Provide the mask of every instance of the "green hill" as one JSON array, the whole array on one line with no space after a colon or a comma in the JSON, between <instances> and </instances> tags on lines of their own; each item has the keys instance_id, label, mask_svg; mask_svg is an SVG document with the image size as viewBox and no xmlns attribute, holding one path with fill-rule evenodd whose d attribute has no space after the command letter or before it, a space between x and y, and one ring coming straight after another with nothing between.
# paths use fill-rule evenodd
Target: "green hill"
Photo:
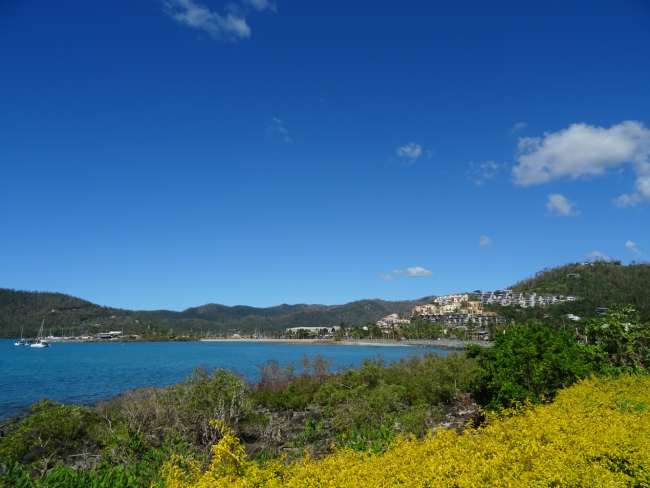
<instances>
[{"instance_id":1,"label":"green hill","mask_svg":"<svg viewBox=\"0 0 650 488\"><path fill-rule=\"evenodd\" d=\"M347 324L361 324L378 319L390 313L408 313L416 305L424 303L429 299L406 301L362 300L340 305L285 304L272 307L228 306L217 304L208 304L178 312L165 310L151 311L133 311L100 306L78 298L58 293L35 292L0 289L0 336L16 337L24 327L25 335L34 335L42 320L46 321L46 331L56 334L88 334L108 330L123 330L127 333L145 334L152 337L163 337L171 335L217 333L236 330L246 334L256 330L269 333L293 326L327 326L338 325L343 322Z\"/></svg>"},{"instance_id":2,"label":"green hill","mask_svg":"<svg viewBox=\"0 0 650 488\"><path fill-rule=\"evenodd\" d=\"M576 296L580 300L570 303L566 303L534 311L537 316L541 313L559 316L566 313L572 313L586 317L594 315L596 308L627 304L634 306L645 319L650 318L650 263L624 265L619 262L598 261L586 263L574 263L543 271L512 286L512 290L524 292L551 293Z\"/></svg>"},{"instance_id":3,"label":"green hill","mask_svg":"<svg viewBox=\"0 0 650 488\"><path fill-rule=\"evenodd\" d=\"M374 321L390 313L408 314L415 305L429 302L430 298L408 301L361 300L341 305L296 304L292 305L284 304L272 307L228 306L217 304L208 304L181 311L134 311L100 306L78 298L58 293L31 292L0 289L0 336L15 337L24 326L26 335L33 335L44 318L47 330L57 334L93 333L104 330L123 330L128 333L146 334L151 337L165 337L171 335L217 333L236 330L243 333L258 331L269 333L297 326L329 326L343 323L356 325ZM559 321L569 312L583 317L593 316L597 307L607 307L618 304L632 304L644 319L650 319L650 264L637 264L623 265L618 262L596 262L592 263L575 263L543 271L512 286L515 291L573 295L579 297L578 301L544 308L522 309L511 307L498 307L498 312L517 321L532 318Z\"/></svg>"}]
</instances>

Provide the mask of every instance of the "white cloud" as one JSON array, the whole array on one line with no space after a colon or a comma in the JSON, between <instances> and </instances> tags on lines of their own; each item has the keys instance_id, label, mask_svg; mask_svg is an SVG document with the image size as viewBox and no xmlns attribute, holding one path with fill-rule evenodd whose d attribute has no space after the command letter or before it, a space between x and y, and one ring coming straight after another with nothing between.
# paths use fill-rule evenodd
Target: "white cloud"
<instances>
[{"instance_id":1,"label":"white cloud","mask_svg":"<svg viewBox=\"0 0 650 488\"><path fill-rule=\"evenodd\" d=\"M380 274L381 278L387 281L390 281L402 276L411 278L424 277L432 276L432 272L428 269L421 266L413 266L401 269L396 269L388 273Z\"/></svg>"},{"instance_id":2,"label":"white cloud","mask_svg":"<svg viewBox=\"0 0 650 488\"><path fill-rule=\"evenodd\" d=\"M275 11L275 4L268 0L244 0L244 3L259 11L270 10Z\"/></svg>"},{"instance_id":3,"label":"white cloud","mask_svg":"<svg viewBox=\"0 0 650 488\"><path fill-rule=\"evenodd\" d=\"M642 198L636 194L622 194L613 200L614 204L619 207L625 207L634 206L642 202Z\"/></svg>"},{"instance_id":4,"label":"white cloud","mask_svg":"<svg viewBox=\"0 0 650 488\"><path fill-rule=\"evenodd\" d=\"M479 239L479 246L483 248L492 245L493 241L492 240L489 236L485 235L481 235Z\"/></svg>"},{"instance_id":5,"label":"white cloud","mask_svg":"<svg viewBox=\"0 0 650 488\"><path fill-rule=\"evenodd\" d=\"M268 127L268 131L272 136L276 137L286 143L292 143L293 139L286 125L283 120L277 117L273 117Z\"/></svg>"},{"instance_id":6,"label":"white cloud","mask_svg":"<svg viewBox=\"0 0 650 488\"><path fill-rule=\"evenodd\" d=\"M638 246L634 241L630 240L627 240L625 244L625 248L630 252L635 255L639 256L643 254L642 253Z\"/></svg>"},{"instance_id":7,"label":"white cloud","mask_svg":"<svg viewBox=\"0 0 650 488\"><path fill-rule=\"evenodd\" d=\"M618 206L622 207L633 206L643 202L645 200L650 200L650 162L643 162L641 163L637 163L636 167L637 171L637 178L635 184L636 191L626 194L621 195L614 200L614 203Z\"/></svg>"},{"instance_id":8,"label":"white cloud","mask_svg":"<svg viewBox=\"0 0 650 488\"><path fill-rule=\"evenodd\" d=\"M594 250L587 254L586 257L588 261L611 261L611 258L607 255L598 250Z\"/></svg>"},{"instance_id":9,"label":"white cloud","mask_svg":"<svg viewBox=\"0 0 650 488\"><path fill-rule=\"evenodd\" d=\"M511 133L514 134L522 131L526 128L528 124L525 122L517 122L512 126L511 131Z\"/></svg>"},{"instance_id":10,"label":"white cloud","mask_svg":"<svg viewBox=\"0 0 650 488\"><path fill-rule=\"evenodd\" d=\"M431 276L432 274L433 273L429 270L423 267L419 266L413 266L415 267L410 267L406 268L406 275L410 277L422 277Z\"/></svg>"},{"instance_id":11,"label":"white cloud","mask_svg":"<svg viewBox=\"0 0 650 488\"><path fill-rule=\"evenodd\" d=\"M251 37L251 30L243 13L231 8L229 12L222 14L212 10L205 6L198 3L193 0L164 0L164 10L168 15L179 23L186 26L201 30L207 33L215 39L236 40L245 39ZM256 0L258 4L265 3L260 0Z\"/></svg>"},{"instance_id":12,"label":"white cloud","mask_svg":"<svg viewBox=\"0 0 650 488\"><path fill-rule=\"evenodd\" d=\"M606 128L582 124L572 124L568 128L552 133L547 133L542 137L524 137L519 139L517 163L513 169L514 182L521 186L537 185L560 179L574 179L605 174L609 169L627 164L633 164L637 175L635 191L617 198L616 203L622 206L633 205L650 199L650 132L642 123L634 121L626 121Z\"/></svg>"},{"instance_id":13,"label":"white cloud","mask_svg":"<svg viewBox=\"0 0 650 488\"><path fill-rule=\"evenodd\" d=\"M468 179L473 182L477 186L483 186L488 181L496 177L503 167L503 165L491 160L478 163L471 162L467 174Z\"/></svg>"},{"instance_id":14,"label":"white cloud","mask_svg":"<svg viewBox=\"0 0 650 488\"><path fill-rule=\"evenodd\" d=\"M397 155L402 158L409 161L411 163L413 163L419 159L423 154L423 150L422 146L413 142L409 143L397 148L396 151Z\"/></svg>"},{"instance_id":15,"label":"white cloud","mask_svg":"<svg viewBox=\"0 0 650 488\"><path fill-rule=\"evenodd\" d=\"M579 212L571 201L564 196L560 194L550 194L546 203L546 207L551 214L564 217L575 216L579 214Z\"/></svg>"}]
</instances>

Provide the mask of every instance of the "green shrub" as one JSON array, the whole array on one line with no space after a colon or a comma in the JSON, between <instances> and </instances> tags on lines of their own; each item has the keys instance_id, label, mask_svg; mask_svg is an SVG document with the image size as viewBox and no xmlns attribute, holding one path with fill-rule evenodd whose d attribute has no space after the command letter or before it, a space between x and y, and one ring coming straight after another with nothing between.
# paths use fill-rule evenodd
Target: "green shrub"
<instances>
[{"instance_id":1,"label":"green shrub","mask_svg":"<svg viewBox=\"0 0 650 488\"><path fill-rule=\"evenodd\" d=\"M9 465L19 463L27 465L39 462L38 468L44 471L58 462L64 460L69 456L95 450L99 446L101 435L101 422L99 416L89 408L78 406L62 405L47 401L42 401L32 406L29 415L10 426L7 434L0 439L0 464Z\"/></svg>"},{"instance_id":2,"label":"green shrub","mask_svg":"<svg viewBox=\"0 0 650 488\"><path fill-rule=\"evenodd\" d=\"M635 309L628 307L613 307L606 316L589 320L584 329L584 338L588 346L591 360L600 371L607 374L634 373L647 371L650 367L650 323L642 323Z\"/></svg>"},{"instance_id":3,"label":"green shrub","mask_svg":"<svg viewBox=\"0 0 650 488\"><path fill-rule=\"evenodd\" d=\"M480 367L479 374L474 382L474 395L482 403L493 409L512 406L525 401L539 402L553 397L559 389L572 384L594 371L594 365L590 362L588 351L577 341L574 333L535 323L510 327L497 336L494 346L490 349L470 348L470 356L477 358Z\"/></svg>"}]
</instances>

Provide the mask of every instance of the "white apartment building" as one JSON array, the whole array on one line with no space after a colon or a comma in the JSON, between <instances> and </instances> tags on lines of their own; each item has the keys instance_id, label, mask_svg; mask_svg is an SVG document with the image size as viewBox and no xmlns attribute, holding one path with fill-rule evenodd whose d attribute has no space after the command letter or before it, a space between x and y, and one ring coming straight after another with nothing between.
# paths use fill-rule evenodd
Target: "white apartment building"
<instances>
[{"instance_id":1,"label":"white apartment building","mask_svg":"<svg viewBox=\"0 0 650 488\"><path fill-rule=\"evenodd\" d=\"M489 292L476 292L472 294L484 304L497 304L503 306L518 306L524 308L528 308L551 305L568 301L575 301L577 297L571 296L565 296L557 294L539 294L534 292L528 293L513 292L512 290L498 290Z\"/></svg>"}]
</instances>

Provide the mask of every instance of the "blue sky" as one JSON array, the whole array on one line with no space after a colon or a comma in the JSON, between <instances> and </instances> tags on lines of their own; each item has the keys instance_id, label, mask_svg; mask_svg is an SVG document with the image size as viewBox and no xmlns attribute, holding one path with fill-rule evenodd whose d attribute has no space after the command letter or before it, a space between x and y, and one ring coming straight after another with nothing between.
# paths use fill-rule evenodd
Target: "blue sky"
<instances>
[{"instance_id":1,"label":"blue sky","mask_svg":"<svg viewBox=\"0 0 650 488\"><path fill-rule=\"evenodd\" d=\"M339 303L366 297L401 299L468 289L503 287L548 266L600 256L645 261L650 254L650 5L647 1L431 2L208 0L133 0L47 2L10 0L0 3L0 287L67 292L102 304L132 308L183 308L208 302L267 306L284 302Z\"/></svg>"}]
</instances>

